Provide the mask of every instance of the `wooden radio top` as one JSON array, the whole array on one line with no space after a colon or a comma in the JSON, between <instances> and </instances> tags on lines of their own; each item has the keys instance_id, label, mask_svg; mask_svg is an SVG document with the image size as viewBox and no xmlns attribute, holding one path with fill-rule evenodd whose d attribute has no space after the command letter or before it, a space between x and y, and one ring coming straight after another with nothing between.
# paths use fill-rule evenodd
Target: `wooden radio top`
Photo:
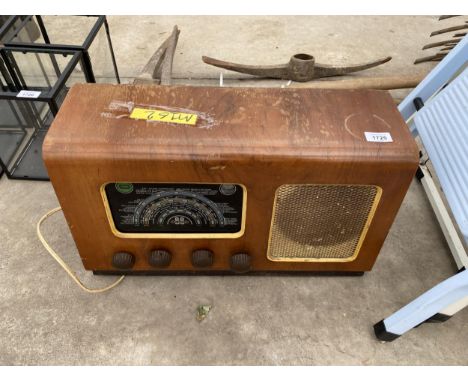
<instances>
[{"instance_id":1,"label":"wooden radio top","mask_svg":"<svg viewBox=\"0 0 468 382\"><path fill-rule=\"evenodd\" d=\"M388 92L372 90L333 90L270 88L226 88L179 86L80 84L71 88L47 135L43 148L44 156L51 155L133 158L215 158L245 155L253 155L270 158L286 156L337 159L345 157L378 160L417 161L418 149L407 127Z\"/></svg>"}]
</instances>

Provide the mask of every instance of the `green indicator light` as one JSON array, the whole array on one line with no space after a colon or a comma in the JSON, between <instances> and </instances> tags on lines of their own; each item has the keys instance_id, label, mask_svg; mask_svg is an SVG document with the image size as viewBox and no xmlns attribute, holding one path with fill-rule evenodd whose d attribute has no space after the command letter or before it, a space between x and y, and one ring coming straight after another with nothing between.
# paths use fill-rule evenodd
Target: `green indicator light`
<instances>
[{"instance_id":1,"label":"green indicator light","mask_svg":"<svg viewBox=\"0 0 468 382\"><path fill-rule=\"evenodd\" d=\"M117 191L123 194L128 194L132 192L134 188L132 183L115 183L115 187Z\"/></svg>"}]
</instances>

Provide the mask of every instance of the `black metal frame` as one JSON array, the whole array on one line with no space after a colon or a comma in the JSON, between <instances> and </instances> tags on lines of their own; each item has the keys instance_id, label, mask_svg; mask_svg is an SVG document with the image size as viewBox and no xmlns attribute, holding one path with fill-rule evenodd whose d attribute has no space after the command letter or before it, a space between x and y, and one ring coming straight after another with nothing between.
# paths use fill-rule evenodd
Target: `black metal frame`
<instances>
[{"instance_id":1,"label":"black metal frame","mask_svg":"<svg viewBox=\"0 0 468 382\"><path fill-rule=\"evenodd\" d=\"M10 16L2 25L0 28L0 41L3 41L3 37L9 32L12 27L14 27L15 22L21 18L21 16Z\"/></svg>"},{"instance_id":2,"label":"black metal frame","mask_svg":"<svg viewBox=\"0 0 468 382\"><path fill-rule=\"evenodd\" d=\"M57 100L60 96L60 92L65 88L66 82L77 65L81 66L86 82L95 83L96 79L91 62L91 58L88 51L100 31L104 26L114 72L117 83L121 83L118 71L106 16L74 16L78 17L90 17L96 19L85 39L81 45L53 44L50 40L47 29L41 16L24 15L26 16L15 15L9 17L0 28L0 40L4 44L0 49L0 100L40 102L47 104L53 117L57 114L59 107ZM36 53L44 53L49 55L58 80L47 90L41 90L40 96L34 99L17 97L18 92L22 90L29 90L11 52ZM48 177L24 176L15 176L14 172L22 159L32 144L38 132L43 132L32 118L31 120L35 131L21 150L18 156L15 152L16 160L10 172L9 168L11 163L3 163L0 157L0 174L4 171L8 178L17 179L40 180L48 180ZM34 17L44 43L26 42L17 42L13 41ZM74 55L61 73L56 59L56 54ZM38 114L34 104L21 106L25 113L24 117ZM14 108L11 104L12 112L16 115ZM47 76L45 76L47 82L49 82Z\"/></svg>"},{"instance_id":3,"label":"black metal frame","mask_svg":"<svg viewBox=\"0 0 468 382\"><path fill-rule=\"evenodd\" d=\"M42 102L48 105L53 117L57 114L59 107L56 100L60 96L60 92L64 90L66 83L76 66L81 62L83 54L81 51L74 51L67 49L59 49L39 47L31 47L27 48L21 47L5 47L0 49L0 63L5 64L6 69L10 69L7 74L11 77L13 84L9 85L9 91L0 92L0 100L38 102ZM23 81L18 77L16 72L11 64L11 58L8 54L9 52L40 53L55 55L59 54L72 56L70 60L58 77L57 80L50 89L42 91L38 98L32 98L18 97L18 92L22 90L28 90ZM35 133L28 138L29 140L23 148L11 170L8 169L8 164L3 162L0 157L0 167L10 179L48 180L48 177L22 176L15 176L15 170L25 154L29 149L34 140L41 129L34 125ZM35 112L32 110L26 110L26 113Z\"/></svg>"},{"instance_id":4,"label":"black metal frame","mask_svg":"<svg viewBox=\"0 0 468 382\"><path fill-rule=\"evenodd\" d=\"M18 48L40 48L49 49L51 48L69 51L81 51L83 56L82 59L82 67L88 82L96 82L88 50L102 27L104 26L115 76L118 84L120 79L116 62L108 24L106 16L74 16L77 17L95 17L96 21L90 31L82 45L77 45L57 44L51 43L45 26L41 16L37 15L36 16L11 16L10 18L0 30L0 40L18 20L22 20L21 25L15 30L14 35L7 40L3 42L4 46ZM35 18L45 43L15 42L11 40L18 35L21 31L33 17Z\"/></svg>"}]
</instances>

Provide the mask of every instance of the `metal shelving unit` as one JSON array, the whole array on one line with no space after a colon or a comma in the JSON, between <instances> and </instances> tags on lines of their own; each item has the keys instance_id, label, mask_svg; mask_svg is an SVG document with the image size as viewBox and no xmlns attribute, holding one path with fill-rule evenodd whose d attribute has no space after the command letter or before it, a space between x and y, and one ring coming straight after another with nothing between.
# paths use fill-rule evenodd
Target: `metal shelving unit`
<instances>
[{"instance_id":1,"label":"metal shelving unit","mask_svg":"<svg viewBox=\"0 0 468 382\"><path fill-rule=\"evenodd\" d=\"M120 82L106 17L102 16L69 16L69 27L78 30L82 36L76 36L72 33L67 33L75 41L65 40L60 32L61 16L9 16L0 29L0 40L4 45L0 50L0 172L5 172L9 178L17 179L48 180L48 175L42 160L42 146L43 140L69 89L75 83ZM111 70L105 69L110 75L100 73L96 74L96 68L102 71L105 65L94 56L102 53L102 38L98 39L97 35L104 33L112 65ZM85 21L85 25L81 25L80 21ZM101 45L95 46L100 41Z\"/></svg>"}]
</instances>

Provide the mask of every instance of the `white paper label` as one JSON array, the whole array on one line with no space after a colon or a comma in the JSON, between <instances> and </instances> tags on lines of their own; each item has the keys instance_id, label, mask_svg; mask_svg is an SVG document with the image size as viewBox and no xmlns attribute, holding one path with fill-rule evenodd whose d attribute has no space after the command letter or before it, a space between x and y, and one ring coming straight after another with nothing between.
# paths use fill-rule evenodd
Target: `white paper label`
<instances>
[{"instance_id":1,"label":"white paper label","mask_svg":"<svg viewBox=\"0 0 468 382\"><path fill-rule=\"evenodd\" d=\"M390 134L391 133L383 132L384 133L376 132L364 132L367 141L371 142L380 143L386 143L393 142L392 138Z\"/></svg>"},{"instance_id":2,"label":"white paper label","mask_svg":"<svg viewBox=\"0 0 468 382\"><path fill-rule=\"evenodd\" d=\"M17 97L28 98L37 98L40 96L41 92L39 91L21 90L17 95Z\"/></svg>"}]
</instances>

